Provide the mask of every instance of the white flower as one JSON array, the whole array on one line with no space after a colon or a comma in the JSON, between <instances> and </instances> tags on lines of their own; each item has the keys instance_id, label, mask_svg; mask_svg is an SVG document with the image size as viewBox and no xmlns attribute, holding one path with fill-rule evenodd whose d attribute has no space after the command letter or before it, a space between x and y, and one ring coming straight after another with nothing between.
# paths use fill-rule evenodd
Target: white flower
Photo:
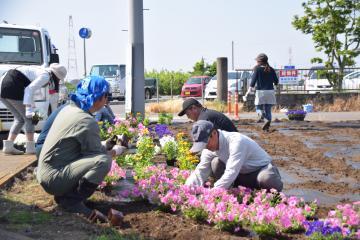
<instances>
[{"instance_id":1,"label":"white flower","mask_svg":"<svg viewBox=\"0 0 360 240\"><path fill-rule=\"evenodd\" d=\"M171 142L172 142L176 143L175 138L169 135L164 135L159 141L162 148L164 147L166 143L170 141Z\"/></svg>"}]
</instances>

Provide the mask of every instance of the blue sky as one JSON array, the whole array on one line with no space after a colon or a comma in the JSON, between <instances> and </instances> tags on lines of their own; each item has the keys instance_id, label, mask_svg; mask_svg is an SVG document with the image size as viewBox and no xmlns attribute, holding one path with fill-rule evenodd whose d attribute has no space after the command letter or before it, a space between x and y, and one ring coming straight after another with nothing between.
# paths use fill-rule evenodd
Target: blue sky
<instances>
[{"instance_id":1,"label":"blue sky","mask_svg":"<svg viewBox=\"0 0 360 240\"><path fill-rule=\"evenodd\" d=\"M206 62L212 62L218 57L228 57L229 68L231 65L231 41L234 41L234 62L235 68L249 68L255 65L254 57L261 52L265 52L269 57L270 64L276 67L288 65L289 61L289 51L291 47L292 63L298 67L311 67L310 58L322 55L314 50L311 37L295 30L290 24L294 14L303 15L302 0L173 0L144 0L144 8L151 9L144 12L145 66L147 70L155 69L182 70L187 71L191 70L194 63L204 57ZM83 56L82 41L78 35L80 27L89 27L93 33L92 37L87 41L87 69L93 64L118 63L126 63L126 51L128 40L128 33L120 30L128 28L128 0L65 0L57 1L35 0L0 0L0 21L6 20L10 23L33 25L40 25L49 31L56 46L59 50L60 61L67 66L68 44L68 37L69 33L68 22L69 15L73 16L78 69L79 74L83 72Z\"/></svg>"}]
</instances>

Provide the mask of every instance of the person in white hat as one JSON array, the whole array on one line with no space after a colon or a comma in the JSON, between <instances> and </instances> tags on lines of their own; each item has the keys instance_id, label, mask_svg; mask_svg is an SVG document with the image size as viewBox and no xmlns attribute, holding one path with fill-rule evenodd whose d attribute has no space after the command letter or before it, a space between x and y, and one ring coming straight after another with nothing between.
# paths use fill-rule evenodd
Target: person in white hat
<instances>
[{"instance_id":1,"label":"person in white hat","mask_svg":"<svg viewBox=\"0 0 360 240\"><path fill-rule=\"evenodd\" d=\"M0 79L0 99L13 115L15 117L7 139L3 141L3 152L6 154L23 154L24 152L20 151L15 148L13 143L23 126L27 140L25 145L26 149L25 154L35 154L34 132L35 128L31 118L34 114L34 92L49 83L49 90L54 90L58 89L59 81L61 81L65 78L67 73L66 69L63 65L53 63L48 68L44 68L36 66L21 66L7 71Z\"/></svg>"}]
</instances>

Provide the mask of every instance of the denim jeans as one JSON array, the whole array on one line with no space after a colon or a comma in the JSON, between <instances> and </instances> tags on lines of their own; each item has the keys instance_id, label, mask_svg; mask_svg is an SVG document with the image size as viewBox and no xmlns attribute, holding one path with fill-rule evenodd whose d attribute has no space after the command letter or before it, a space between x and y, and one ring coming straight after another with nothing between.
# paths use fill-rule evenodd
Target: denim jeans
<instances>
[{"instance_id":1,"label":"denim jeans","mask_svg":"<svg viewBox=\"0 0 360 240\"><path fill-rule=\"evenodd\" d=\"M260 105L257 105L255 106L256 110L257 113L260 114L265 118L270 121L272 120L272 113L271 115L272 104L264 104Z\"/></svg>"}]
</instances>

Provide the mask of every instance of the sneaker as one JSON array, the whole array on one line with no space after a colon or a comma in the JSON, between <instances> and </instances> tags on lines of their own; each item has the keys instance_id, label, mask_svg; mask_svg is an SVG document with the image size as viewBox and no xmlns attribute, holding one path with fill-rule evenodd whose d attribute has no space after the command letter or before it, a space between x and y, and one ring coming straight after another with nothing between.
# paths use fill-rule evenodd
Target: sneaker
<instances>
[{"instance_id":1,"label":"sneaker","mask_svg":"<svg viewBox=\"0 0 360 240\"><path fill-rule=\"evenodd\" d=\"M266 119L264 125L263 124L262 130L267 131L268 131L271 123L272 122Z\"/></svg>"}]
</instances>

